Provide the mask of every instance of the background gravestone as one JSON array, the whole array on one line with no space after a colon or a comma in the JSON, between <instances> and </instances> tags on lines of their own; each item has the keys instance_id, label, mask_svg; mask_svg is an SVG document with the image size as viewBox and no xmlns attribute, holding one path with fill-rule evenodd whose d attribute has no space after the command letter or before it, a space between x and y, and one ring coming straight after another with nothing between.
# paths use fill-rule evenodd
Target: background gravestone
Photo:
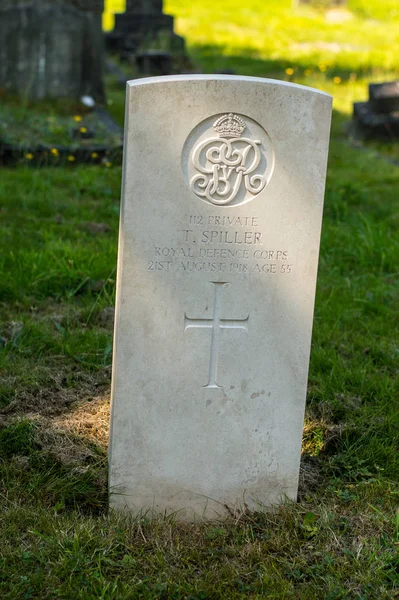
<instances>
[{"instance_id":1,"label":"background gravestone","mask_svg":"<svg viewBox=\"0 0 399 600\"><path fill-rule=\"evenodd\" d=\"M355 102L353 106L353 116L350 128L350 133L353 137L363 139L378 139L386 141L393 141L399 138L399 80L375 84L369 84L369 100L366 102Z\"/></svg>"},{"instance_id":2,"label":"background gravestone","mask_svg":"<svg viewBox=\"0 0 399 600\"><path fill-rule=\"evenodd\" d=\"M397 113L399 112L399 80L394 81L375 84L369 84L369 100L371 107L375 112L384 114Z\"/></svg>"},{"instance_id":3,"label":"background gravestone","mask_svg":"<svg viewBox=\"0 0 399 600\"><path fill-rule=\"evenodd\" d=\"M154 50L154 45L163 45L161 50L180 53L184 53L184 39L173 33L174 21L174 17L163 14L163 4L162 0L126 0L126 9L125 13L115 14L115 23L114 30L107 37L109 50L112 50L136 54L139 50L148 49Z\"/></svg>"},{"instance_id":4,"label":"background gravestone","mask_svg":"<svg viewBox=\"0 0 399 600\"><path fill-rule=\"evenodd\" d=\"M83 95L91 95L100 101L104 99L104 92L102 80L103 48L103 40L101 26L101 17L103 6L103 0L68 0L63 3L34 0L23 3L18 1L0 0L0 88L33 99L42 99L48 97L66 97L77 98Z\"/></svg>"},{"instance_id":5,"label":"background gravestone","mask_svg":"<svg viewBox=\"0 0 399 600\"><path fill-rule=\"evenodd\" d=\"M102 14L104 10L104 0L64 0L64 3L73 6L84 13L86 29L84 39L82 67L82 80L83 92L100 100L104 99L103 75L104 59L104 36L102 28Z\"/></svg>"}]
</instances>

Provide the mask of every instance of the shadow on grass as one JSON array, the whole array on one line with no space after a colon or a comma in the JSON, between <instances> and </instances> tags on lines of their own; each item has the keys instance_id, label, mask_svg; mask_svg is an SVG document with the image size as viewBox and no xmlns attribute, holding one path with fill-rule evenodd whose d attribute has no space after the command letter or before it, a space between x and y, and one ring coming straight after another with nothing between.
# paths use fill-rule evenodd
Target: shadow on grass
<instances>
[{"instance_id":1,"label":"shadow on grass","mask_svg":"<svg viewBox=\"0 0 399 600\"><path fill-rule=\"evenodd\" d=\"M57 419L50 419L38 416L31 416L14 418L6 425L0 428L0 468L1 480L8 491L26 504L35 504L53 508L57 511L78 509L83 512L98 513L106 509L107 501L107 482L106 439L108 435L108 426L103 432L95 431L108 414L109 400L105 396L92 403L87 402L80 405L68 415Z\"/></svg>"}]
</instances>

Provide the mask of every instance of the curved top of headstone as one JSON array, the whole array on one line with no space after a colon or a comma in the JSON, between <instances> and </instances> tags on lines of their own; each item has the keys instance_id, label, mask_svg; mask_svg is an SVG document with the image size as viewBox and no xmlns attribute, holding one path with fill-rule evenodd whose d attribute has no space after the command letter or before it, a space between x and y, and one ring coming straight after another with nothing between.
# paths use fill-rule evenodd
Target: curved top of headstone
<instances>
[{"instance_id":1,"label":"curved top of headstone","mask_svg":"<svg viewBox=\"0 0 399 600\"><path fill-rule=\"evenodd\" d=\"M286 87L294 89L298 89L315 93L320 94L327 97L332 98L330 94L315 88L280 80L250 76L229 75L217 74L187 74L185 75L174 75L150 77L132 80L127 81L127 86L132 87L153 84L173 82L177 83L181 82L198 81L226 81L248 83L255 83L272 84Z\"/></svg>"}]
</instances>

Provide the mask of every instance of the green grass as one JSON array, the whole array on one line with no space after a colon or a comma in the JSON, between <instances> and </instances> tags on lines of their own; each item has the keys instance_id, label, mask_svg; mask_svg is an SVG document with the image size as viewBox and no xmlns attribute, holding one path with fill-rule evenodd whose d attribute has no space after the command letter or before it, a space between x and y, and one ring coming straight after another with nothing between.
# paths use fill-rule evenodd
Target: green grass
<instances>
[{"instance_id":1,"label":"green grass","mask_svg":"<svg viewBox=\"0 0 399 600\"><path fill-rule=\"evenodd\" d=\"M398 10L395 2L348 1L353 19L339 24L328 23L322 10L307 7L291 9L288 2L210 4L205 0L192 4L169 0L164 10L177 16L177 30L185 35L199 70L232 69L238 73L277 77L320 87L334 93L334 115L327 185L310 369L299 502L278 508L274 513L237 515L220 523L181 524L169 516L151 522L145 515L134 520L107 513L106 453L117 235L121 169L115 166L2 170L0 182L0 597L6 599L161 599L222 600L227 599L374 600L399 598L399 356L398 211L399 169L383 158L399 156L398 147L380 145L353 147L344 134L352 101L364 98L368 81L398 76ZM108 87L109 109L117 120L123 119L123 91L112 83ZM348 42L355 48L333 53L326 44Z\"/></svg>"},{"instance_id":2,"label":"green grass","mask_svg":"<svg viewBox=\"0 0 399 600\"><path fill-rule=\"evenodd\" d=\"M39 149L48 149L47 158L47 164L58 164L62 159L58 150L68 149L70 154L67 160L74 163L75 158L73 153L80 150L102 147L113 149L120 147L121 143L120 135L111 133L95 112L91 112L80 103L66 100L58 100L33 102L4 95L0 95L0 144L10 145L21 152L21 162L27 164L36 160L36 154ZM93 163L98 156L95 151L92 155Z\"/></svg>"}]
</instances>

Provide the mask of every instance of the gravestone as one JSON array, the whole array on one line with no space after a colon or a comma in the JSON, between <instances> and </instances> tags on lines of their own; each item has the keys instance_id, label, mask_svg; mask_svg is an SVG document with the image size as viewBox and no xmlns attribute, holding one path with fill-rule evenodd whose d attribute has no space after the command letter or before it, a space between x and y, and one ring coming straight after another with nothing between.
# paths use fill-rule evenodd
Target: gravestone
<instances>
[{"instance_id":1,"label":"gravestone","mask_svg":"<svg viewBox=\"0 0 399 600\"><path fill-rule=\"evenodd\" d=\"M0 88L34 100L49 97L63 97L78 98L84 95L89 95L101 101L105 98L102 79L103 63L103 36L101 26L101 16L104 0L66 0L62 3L39 0L29 0L25 2L6 0L0 0Z\"/></svg>"},{"instance_id":2,"label":"gravestone","mask_svg":"<svg viewBox=\"0 0 399 600\"><path fill-rule=\"evenodd\" d=\"M128 52L135 54L140 51L157 49L173 53L184 53L184 39L173 33L174 23L174 16L163 14L163 0L126 0L126 8L125 13L115 14L115 21L114 30L107 37L109 50Z\"/></svg>"},{"instance_id":3,"label":"gravestone","mask_svg":"<svg viewBox=\"0 0 399 600\"><path fill-rule=\"evenodd\" d=\"M172 57L170 53L159 51L153 51L148 51L136 54L136 64L138 75L166 75L172 73Z\"/></svg>"},{"instance_id":4,"label":"gravestone","mask_svg":"<svg viewBox=\"0 0 399 600\"><path fill-rule=\"evenodd\" d=\"M128 82L117 296L110 449L110 506L135 513L150 509L157 513L176 512L180 519L217 518L237 509L261 509L297 496L298 479L331 113L331 97L316 90L284 82L248 77L203 75L150 78Z\"/></svg>"},{"instance_id":5,"label":"gravestone","mask_svg":"<svg viewBox=\"0 0 399 600\"><path fill-rule=\"evenodd\" d=\"M351 125L349 129L350 133L354 138L377 139L385 141L393 141L399 138L399 80L375 84L369 84L369 98L367 102L356 102L353 106L353 116Z\"/></svg>"},{"instance_id":6,"label":"gravestone","mask_svg":"<svg viewBox=\"0 0 399 600\"><path fill-rule=\"evenodd\" d=\"M387 82L377 84L369 84L369 100L372 110L377 113L389 114L392 113L399 113L399 80Z\"/></svg>"},{"instance_id":7,"label":"gravestone","mask_svg":"<svg viewBox=\"0 0 399 600\"><path fill-rule=\"evenodd\" d=\"M82 60L82 85L83 93L80 95L87 95L92 96L100 101L105 101L105 95L103 82L104 62L104 51L105 45L104 36L102 28L102 14L104 10L104 0L64 0L65 3L74 6L84 14L85 20L85 31Z\"/></svg>"}]
</instances>

